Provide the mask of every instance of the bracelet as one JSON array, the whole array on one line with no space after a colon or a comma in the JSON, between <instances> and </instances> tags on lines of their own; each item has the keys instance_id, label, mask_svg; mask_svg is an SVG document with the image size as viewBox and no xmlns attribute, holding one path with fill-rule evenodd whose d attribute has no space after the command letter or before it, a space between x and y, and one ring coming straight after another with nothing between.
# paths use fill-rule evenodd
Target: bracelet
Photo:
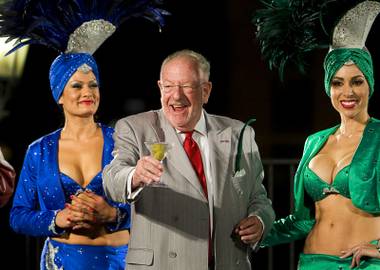
<instances>
[{"instance_id":1,"label":"bracelet","mask_svg":"<svg viewBox=\"0 0 380 270\"><path fill-rule=\"evenodd\" d=\"M115 207L116 211L116 220L113 222L107 225L108 230L112 232L115 231L117 231L122 224L127 214L122 212L118 207Z\"/></svg>"},{"instance_id":2,"label":"bracelet","mask_svg":"<svg viewBox=\"0 0 380 270\"><path fill-rule=\"evenodd\" d=\"M54 234L55 235L61 235L65 233L65 229L61 228L60 228L56 225L55 220L57 215L60 210L54 210L54 214L52 219L48 227L48 230Z\"/></svg>"},{"instance_id":3,"label":"bracelet","mask_svg":"<svg viewBox=\"0 0 380 270\"><path fill-rule=\"evenodd\" d=\"M126 213L123 213L117 206L116 211L116 221L117 227L119 227L123 221L126 216Z\"/></svg>"}]
</instances>

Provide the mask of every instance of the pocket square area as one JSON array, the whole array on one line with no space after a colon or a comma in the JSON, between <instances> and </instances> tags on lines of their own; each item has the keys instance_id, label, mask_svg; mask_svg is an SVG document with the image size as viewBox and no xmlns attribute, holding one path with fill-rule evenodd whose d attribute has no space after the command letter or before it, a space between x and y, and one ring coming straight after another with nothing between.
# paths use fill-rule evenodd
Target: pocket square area
<instances>
[{"instance_id":1,"label":"pocket square area","mask_svg":"<svg viewBox=\"0 0 380 270\"><path fill-rule=\"evenodd\" d=\"M245 175L246 173L244 169L242 169L240 170L235 172L233 176L234 177L241 177Z\"/></svg>"}]
</instances>

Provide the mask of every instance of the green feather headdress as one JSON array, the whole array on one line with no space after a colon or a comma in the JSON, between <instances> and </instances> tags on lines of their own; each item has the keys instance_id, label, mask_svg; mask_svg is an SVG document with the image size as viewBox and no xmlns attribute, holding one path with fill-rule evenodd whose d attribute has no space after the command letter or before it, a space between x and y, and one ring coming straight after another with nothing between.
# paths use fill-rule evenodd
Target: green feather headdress
<instances>
[{"instance_id":1,"label":"green feather headdress","mask_svg":"<svg viewBox=\"0 0 380 270\"><path fill-rule=\"evenodd\" d=\"M351 25L347 25L350 20L344 20L344 15L354 7L363 2L376 6L380 6L379 1L335 0L261 0L264 8L257 10L253 16L252 21L257 27L256 35L259 42L260 48L264 59L268 61L270 69L278 68L281 80L283 80L285 66L292 64L297 67L301 73L305 73L306 61L308 53L316 49L328 48L334 46L334 42L337 42L336 47L346 47L347 40L339 36L343 34L364 33L361 37L362 41L364 40L363 47L369 30L379 10L370 7L365 18L361 17L356 17ZM340 28L341 32L337 27L340 22Z\"/></svg>"}]
</instances>

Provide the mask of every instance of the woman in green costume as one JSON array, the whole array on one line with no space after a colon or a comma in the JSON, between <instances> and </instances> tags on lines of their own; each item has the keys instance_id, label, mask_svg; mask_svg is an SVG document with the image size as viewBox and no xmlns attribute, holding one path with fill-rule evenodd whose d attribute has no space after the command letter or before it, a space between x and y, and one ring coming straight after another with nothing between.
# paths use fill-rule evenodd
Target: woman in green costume
<instances>
[{"instance_id":1,"label":"woman in green costume","mask_svg":"<svg viewBox=\"0 0 380 270\"><path fill-rule=\"evenodd\" d=\"M374 83L372 61L368 52L363 49L333 49L325 59L325 89L335 110L339 113L341 120L340 125L319 132L308 137L305 144L304 153L295 177L295 197L296 207L294 213L286 218L276 221L272 230L268 237L264 240L263 245L269 246L288 242L306 237L304 249L299 261L299 269L311 270L330 269L349 269L353 267L360 269L380 269L380 253L377 243L380 238L380 176L376 173L380 167L377 161L380 160L380 121L370 117L368 113L368 101L373 91Z\"/></svg>"},{"instance_id":2,"label":"woman in green costume","mask_svg":"<svg viewBox=\"0 0 380 270\"><path fill-rule=\"evenodd\" d=\"M369 116L368 111L368 102L374 90L374 78L372 60L368 51L363 48L367 32L359 33L365 37L361 42L331 49L324 60L325 78L325 90L334 108L340 115L341 123L334 127L320 131L308 137L304 147L304 152L295 176L295 208L293 213L287 217L276 221L268 237L260 245L266 247L306 238L304 247L299 259L298 270L347 270L352 268L369 270L380 269L380 211L380 141L380 121ZM365 1L353 9L352 14L347 13L346 22L376 9L374 16L368 15L361 22L370 26L380 10L380 2ZM353 24L358 25L354 19Z\"/></svg>"}]
</instances>

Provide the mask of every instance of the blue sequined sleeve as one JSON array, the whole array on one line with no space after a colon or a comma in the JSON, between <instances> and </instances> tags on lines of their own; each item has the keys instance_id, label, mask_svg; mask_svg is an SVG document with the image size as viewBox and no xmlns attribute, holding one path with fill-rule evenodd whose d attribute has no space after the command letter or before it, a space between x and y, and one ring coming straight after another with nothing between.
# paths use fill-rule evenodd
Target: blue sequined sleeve
<instances>
[{"instance_id":1,"label":"blue sequined sleeve","mask_svg":"<svg viewBox=\"0 0 380 270\"><path fill-rule=\"evenodd\" d=\"M44 210L40 209L38 199L39 195L37 189L37 175L39 164L39 157L38 152L34 151L30 148L28 148L18 182L10 215L10 225L14 231L28 235L35 236L55 236L62 233L62 230L58 231L55 225L55 217L57 210Z\"/></svg>"}]
</instances>

